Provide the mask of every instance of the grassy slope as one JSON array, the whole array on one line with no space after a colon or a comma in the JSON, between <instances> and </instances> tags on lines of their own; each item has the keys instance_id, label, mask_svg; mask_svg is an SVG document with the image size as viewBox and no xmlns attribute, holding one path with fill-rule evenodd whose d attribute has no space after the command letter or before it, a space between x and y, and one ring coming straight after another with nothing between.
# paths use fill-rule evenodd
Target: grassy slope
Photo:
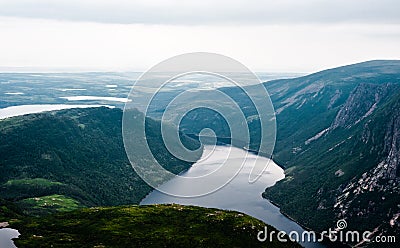
<instances>
[{"instance_id":1,"label":"grassy slope","mask_svg":"<svg viewBox=\"0 0 400 248\"><path fill-rule=\"evenodd\" d=\"M59 212L71 211L80 208L84 206L77 201L73 198L62 195L54 194L40 197L36 197L28 198L18 201L17 203L20 208L24 209L24 212L29 215L41 215L42 213Z\"/></svg>"},{"instance_id":2,"label":"grassy slope","mask_svg":"<svg viewBox=\"0 0 400 248\"><path fill-rule=\"evenodd\" d=\"M275 236L272 242L259 242L256 235L260 230L264 230L264 223L256 219L234 211L226 211L190 206L183 206L175 205L127 206L115 207L100 207L83 209L65 213L60 213L42 218L31 218L12 223L11 227L16 227L22 234L15 242L19 248L28 247L272 247L301 247L291 242L285 243L279 242ZM268 225L268 231L276 230Z\"/></svg>"}]
</instances>

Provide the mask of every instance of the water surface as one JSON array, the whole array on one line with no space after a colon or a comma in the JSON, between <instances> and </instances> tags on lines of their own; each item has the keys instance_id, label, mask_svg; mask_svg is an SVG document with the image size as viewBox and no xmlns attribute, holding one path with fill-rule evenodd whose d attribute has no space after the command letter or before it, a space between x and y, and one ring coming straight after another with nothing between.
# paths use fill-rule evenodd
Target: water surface
<instances>
[{"instance_id":1,"label":"water surface","mask_svg":"<svg viewBox=\"0 0 400 248\"><path fill-rule=\"evenodd\" d=\"M64 97L61 97L59 98L66 99L69 101L103 101L120 102L125 103L131 101L130 99L117 97L112 97L94 96L68 96Z\"/></svg>"},{"instance_id":2,"label":"water surface","mask_svg":"<svg viewBox=\"0 0 400 248\"><path fill-rule=\"evenodd\" d=\"M203 157L200 161L196 163L187 171L181 174L182 176L191 177L197 177L202 176L215 170L226 160L227 165L235 166L243 161L243 157L247 156L246 161L238 175L224 187L214 193L199 197L193 198L186 198L170 196L155 190L149 194L146 198L141 201L142 205L152 204L175 203L185 205L191 205L239 211L259 219L272 226L287 233L294 231L301 233L304 229L300 226L280 213L279 208L272 204L267 200L262 198L262 194L266 188L272 186L278 181L284 178L284 170L270 160L247 152L241 149L228 146L217 146L215 150L210 146L205 146ZM258 180L254 184L249 183L249 173L254 165L256 158L258 163L268 164L267 169ZM187 189L192 186L183 184L175 178L160 187L162 190L171 189ZM318 243L300 243L307 248L321 247L325 247ZM194 193L198 190L193 189Z\"/></svg>"},{"instance_id":3,"label":"water surface","mask_svg":"<svg viewBox=\"0 0 400 248\"><path fill-rule=\"evenodd\" d=\"M13 106L0 109L0 119L10 118L11 117L24 115L28 114L44 112L49 111L61 110L65 109L80 108L101 107L103 106L106 107L113 108L113 106L105 105L76 105L70 104L72 105L62 104L37 104L33 105L25 105Z\"/></svg>"},{"instance_id":4,"label":"water surface","mask_svg":"<svg viewBox=\"0 0 400 248\"><path fill-rule=\"evenodd\" d=\"M0 248L14 248L16 247L13 241L12 240L13 238L17 238L20 234L17 230L9 228L0 228Z\"/></svg>"}]
</instances>

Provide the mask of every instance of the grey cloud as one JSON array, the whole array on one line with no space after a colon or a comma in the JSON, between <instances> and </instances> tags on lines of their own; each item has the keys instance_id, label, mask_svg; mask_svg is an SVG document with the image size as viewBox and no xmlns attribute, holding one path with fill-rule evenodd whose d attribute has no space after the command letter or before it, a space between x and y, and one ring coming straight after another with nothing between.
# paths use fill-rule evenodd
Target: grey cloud
<instances>
[{"instance_id":1,"label":"grey cloud","mask_svg":"<svg viewBox=\"0 0 400 248\"><path fill-rule=\"evenodd\" d=\"M230 25L247 24L257 24L330 23L342 22L347 23L400 23L400 1L394 0L282 0L277 1L269 0L263 1L259 0L247 1L243 0L219 1L204 0L200 1L156 1L152 0L144 1L138 1L116 0L112 1L96 0L82 1L72 0L0 0L0 16L35 18L75 21L84 21L106 23L133 24L131 23L154 24L190 25L226 24Z\"/></svg>"}]
</instances>

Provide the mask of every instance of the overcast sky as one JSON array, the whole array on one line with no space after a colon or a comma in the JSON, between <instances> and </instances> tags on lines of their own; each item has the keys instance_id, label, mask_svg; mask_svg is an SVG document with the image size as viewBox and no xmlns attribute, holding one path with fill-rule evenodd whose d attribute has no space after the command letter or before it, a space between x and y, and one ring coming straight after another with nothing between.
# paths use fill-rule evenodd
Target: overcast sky
<instances>
[{"instance_id":1,"label":"overcast sky","mask_svg":"<svg viewBox=\"0 0 400 248\"><path fill-rule=\"evenodd\" d=\"M14 67L45 68L80 68L93 70L131 70L142 71L164 59L181 53L202 51L220 53L234 58L256 71L279 72L310 72L341 65L375 59L400 59L400 1L392 0L255 0L247 1L243 0L217 1L208 0L186 1L145 0L141 1L115 0L111 1L96 0L0 0L0 66L3 70Z\"/></svg>"}]
</instances>

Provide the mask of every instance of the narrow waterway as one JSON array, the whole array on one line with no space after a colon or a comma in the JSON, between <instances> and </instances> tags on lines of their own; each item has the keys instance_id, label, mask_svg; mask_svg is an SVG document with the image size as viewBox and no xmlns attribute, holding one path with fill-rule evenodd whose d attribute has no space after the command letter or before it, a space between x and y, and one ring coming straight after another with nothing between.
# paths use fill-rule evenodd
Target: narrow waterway
<instances>
[{"instance_id":1,"label":"narrow waterway","mask_svg":"<svg viewBox=\"0 0 400 248\"><path fill-rule=\"evenodd\" d=\"M261 195L265 188L272 186L278 181L284 178L284 170L270 160L247 152L238 148L227 146L205 146L203 157L200 161L196 163L187 171L182 174L182 176L189 177L198 177L203 176L214 171L223 163L234 166L238 163L243 163L243 157L247 156L241 170L234 179L222 188L215 192L204 196L192 198L186 198L170 196L155 190L149 194L146 198L141 201L141 205L169 203L174 203L186 205L194 205L198 206L240 211L263 221L268 224L273 226L278 229L286 232L297 231L300 235L305 230L296 223L280 213L279 208L272 204ZM262 175L255 183L249 183L249 174L254 165L256 158L258 163L268 164L267 170ZM173 179L160 187L164 191L179 191L179 189L183 189L187 190L190 185L182 185L182 181ZM326 247L319 243L300 243L305 247L309 248Z\"/></svg>"}]
</instances>

